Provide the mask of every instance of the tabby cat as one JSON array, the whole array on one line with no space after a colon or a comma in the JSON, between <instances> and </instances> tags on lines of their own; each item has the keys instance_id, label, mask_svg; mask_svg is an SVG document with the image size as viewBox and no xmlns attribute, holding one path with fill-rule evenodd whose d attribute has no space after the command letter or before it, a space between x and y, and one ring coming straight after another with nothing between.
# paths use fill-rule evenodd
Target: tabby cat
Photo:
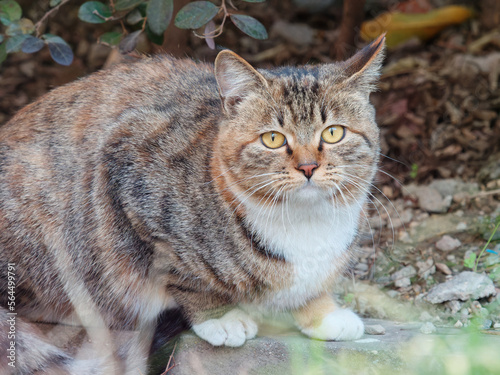
<instances>
[{"instance_id":1,"label":"tabby cat","mask_svg":"<svg viewBox=\"0 0 500 375\"><path fill-rule=\"evenodd\" d=\"M257 71L232 51L220 51L214 65L158 56L104 70L50 92L22 110L0 130L0 372L5 373L137 374L146 372L146 360L156 324L169 326L168 312L179 311L198 336L212 344L237 347L256 336L258 327L246 306L273 311L290 311L303 334L321 340L353 340L363 335L363 323L353 312L336 306L330 294L331 285L346 264L355 245L358 227L378 162L379 133L369 95L377 83L385 44L383 35L345 62ZM55 346L30 321L84 326L88 351L73 352ZM116 338L120 331L137 332L139 337L122 346ZM15 340L7 339L13 310L16 314ZM11 344L15 346L14 360L8 356ZM15 282L14 306L10 303ZM15 278L6 277L11 267Z\"/></svg>"}]
</instances>

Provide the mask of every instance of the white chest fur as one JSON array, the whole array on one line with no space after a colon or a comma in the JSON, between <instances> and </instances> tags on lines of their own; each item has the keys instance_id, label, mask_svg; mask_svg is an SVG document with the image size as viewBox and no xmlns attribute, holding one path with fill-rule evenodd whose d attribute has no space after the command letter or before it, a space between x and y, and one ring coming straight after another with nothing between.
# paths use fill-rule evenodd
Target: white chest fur
<instances>
[{"instance_id":1,"label":"white chest fur","mask_svg":"<svg viewBox=\"0 0 500 375\"><path fill-rule=\"evenodd\" d=\"M362 201L349 206L334 205L332 201L320 196L313 199L290 199L271 208L266 208L246 203L247 213L247 220L253 230L265 244L268 250L283 257L294 266L294 276L292 285L270 295L265 303L266 307L279 310L297 308L312 296L316 295L325 289L325 283L335 270L340 261L340 257L345 253L356 235L362 205Z\"/></svg>"}]
</instances>

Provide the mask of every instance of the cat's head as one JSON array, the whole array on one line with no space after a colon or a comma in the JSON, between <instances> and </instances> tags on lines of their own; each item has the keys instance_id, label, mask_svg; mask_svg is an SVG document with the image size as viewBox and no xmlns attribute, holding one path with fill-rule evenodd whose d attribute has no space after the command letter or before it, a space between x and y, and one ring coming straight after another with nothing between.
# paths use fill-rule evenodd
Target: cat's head
<instances>
[{"instance_id":1,"label":"cat's head","mask_svg":"<svg viewBox=\"0 0 500 375\"><path fill-rule=\"evenodd\" d=\"M225 185L239 201L247 200L268 205L286 197L309 201L319 199L336 199L342 201L353 201L365 196L376 170L379 152L379 131L375 121L374 109L368 99L377 82L383 57L384 35L345 62L297 67L286 67L270 70L256 70L240 57L229 51L221 51L215 62L215 71L226 119L221 124L215 153L219 161L219 171L225 180Z\"/></svg>"}]
</instances>

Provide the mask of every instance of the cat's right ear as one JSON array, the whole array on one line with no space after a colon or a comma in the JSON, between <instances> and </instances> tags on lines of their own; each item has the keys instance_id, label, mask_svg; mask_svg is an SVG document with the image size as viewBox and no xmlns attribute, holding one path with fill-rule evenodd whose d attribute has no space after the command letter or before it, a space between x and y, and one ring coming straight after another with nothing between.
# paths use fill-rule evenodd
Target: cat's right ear
<instances>
[{"instance_id":1,"label":"cat's right ear","mask_svg":"<svg viewBox=\"0 0 500 375\"><path fill-rule=\"evenodd\" d=\"M268 85L266 79L247 62L242 58L233 52L228 50L223 50L217 56L215 63L215 74L224 109L230 114L236 104L251 93L259 90Z\"/></svg>"}]
</instances>

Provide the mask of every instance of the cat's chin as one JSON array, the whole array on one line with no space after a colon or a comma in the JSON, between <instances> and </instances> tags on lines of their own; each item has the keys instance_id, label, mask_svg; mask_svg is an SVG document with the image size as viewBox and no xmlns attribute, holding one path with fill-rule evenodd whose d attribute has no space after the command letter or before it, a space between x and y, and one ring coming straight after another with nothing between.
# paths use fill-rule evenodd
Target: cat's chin
<instances>
[{"instance_id":1,"label":"cat's chin","mask_svg":"<svg viewBox=\"0 0 500 375\"><path fill-rule=\"evenodd\" d=\"M308 181L298 188L293 192L293 197L297 200L306 201L310 203L314 201L324 200L329 198L328 192L323 189L313 182Z\"/></svg>"}]
</instances>

